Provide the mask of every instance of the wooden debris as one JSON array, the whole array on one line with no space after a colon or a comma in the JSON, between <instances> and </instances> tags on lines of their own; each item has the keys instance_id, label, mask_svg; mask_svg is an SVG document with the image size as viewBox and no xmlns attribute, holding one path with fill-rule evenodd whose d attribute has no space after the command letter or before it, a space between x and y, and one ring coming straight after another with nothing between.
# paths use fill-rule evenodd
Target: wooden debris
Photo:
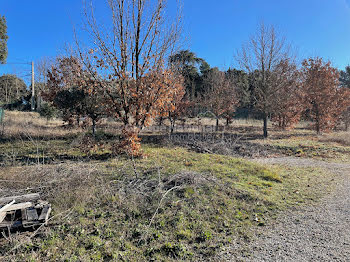
<instances>
[{"instance_id":1,"label":"wooden debris","mask_svg":"<svg viewBox=\"0 0 350 262\"><path fill-rule=\"evenodd\" d=\"M49 216L51 211L51 207L49 205L45 205L47 206L44 206L39 217L39 220L46 221L48 221Z\"/></svg>"},{"instance_id":2,"label":"wooden debris","mask_svg":"<svg viewBox=\"0 0 350 262\"><path fill-rule=\"evenodd\" d=\"M3 221L6 216L6 212L1 212L0 215L0 223Z\"/></svg>"},{"instance_id":3,"label":"wooden debris","mask_svg":"<svg viewBox=\"0 0 350 262\"><path fill-rule=\"evenodd\" d=\"M7 214L7 209L12 206L15 202L15 200L13 200L13 201L0 208L0 223L3 222L3 221L5 218Z\"/></svg>"},{"instance_id":4,"label":"wooden debris","mask_svg":"<svg viewBox=\"0 0 350 262\"><path fill-rule=\"evenodd\" d=\"M40 199L40 194L28 194L26 195L0 198L0 230L10 230L18 228L26 228L40 225L47 224L51 210L51 205L47 202Z\"/></svg>"},{"instance_id":5,"label":"wooden debris","mask_svg":"<svg viewBox=\"0 0 350 262\"><path fill-rule=\"evenodd\" d=\"M3 208L3 212L15 211L16 210L28 208L33 206L33 203L31 202L24 202L26 203L13 204L7 207L6 206Z\"/></svg>"},{"instance_id":6,"label":"wooden debris","mask_svg":"<svg viewBox=\"0 0 350 262\"><path fill-rule=\"evenodd\" d=\"M27 202L32 201L36 201L40 199L40 195L36 193L32 194L30 194L18 196L14 196L10 197L0 198L0 206L4 204L6 204L14 200L15 200L16 203Z\"/></svg>"}]
</instances>

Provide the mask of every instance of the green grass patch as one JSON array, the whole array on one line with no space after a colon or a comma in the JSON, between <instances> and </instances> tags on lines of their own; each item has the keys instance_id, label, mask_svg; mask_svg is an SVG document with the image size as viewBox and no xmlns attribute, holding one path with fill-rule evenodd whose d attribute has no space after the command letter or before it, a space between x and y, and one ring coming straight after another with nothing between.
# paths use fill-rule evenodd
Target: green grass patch
<instances>
[{"instance_id":1,"label":"green grass patch","mask_svg":"<svg viewBox=\"0 0 350 262\"><path fill-rule=\"evenodd\" d=\"M21 261L46 260L55 261L99 261L103 260L122 261L158 261L185 260L194 261L212 258L220 248L231 243L237 237L248 238L254 227L266 225L280 211L288 207L315 200L326 190L323 186L329 184L331 177L318 169L296 169L260 165L249 161L221 155L195 153L182 148L169 148L150 145L144 145L145 158L132 160L122 157L101 161L95 160L93 171L85 171L76 177L77 172L84 169L70 162L58 168L54 165L45 171L46 166L41 167L43 174L47 173L59 181L61 175L65 174L65 181L50 188L49 200L53 203L54 214L63 210L62 203L67 203L72 212L69 216L49 227L45 232L19 248L12 258ZM11 242L2 243L0 254L8 256L7 252L12 246ZM41 181L51 181L41 175ZM89 193L82 198L80 192ZM30 172L21 170L28 176ZM74 183L68 181L74 178ZM59 146L54 149L60 150Z\"/></svg>"},{"instance_id":2,"label":"green grass patch","mask_svg":"<svg viewBox=\"0 0 350 262\"><path fill-rule=\"evenodd\" d=\"M281 153L285 155L291 156L311 158L322 160L326 160L334 162L341 162L350 163L350 146L343 145L335 142L327 141L322 141L325 139L320 139L315 136L308 136L304 137L293 137L282 139L272 139L258 140L257 143L269 146Z\"/></svg>"}]
</instances>

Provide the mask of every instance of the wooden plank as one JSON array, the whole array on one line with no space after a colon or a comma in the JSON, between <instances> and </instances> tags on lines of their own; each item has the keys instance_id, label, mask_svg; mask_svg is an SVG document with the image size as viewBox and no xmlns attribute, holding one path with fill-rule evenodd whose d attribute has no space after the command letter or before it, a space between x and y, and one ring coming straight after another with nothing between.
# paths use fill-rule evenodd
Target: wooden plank
<instances>
[{"instance_id":1,"label":"wooden plank","mask_svg":"<svg viewBox=\"0 0 350 262\"><path fill-rule=\"evenodd\" d=\"M35 221L25 221L27 222L22 221L22 224L23 228L30 228L34 226L41 225L44 223L38 221L38 220Z\"/></svg>"},{"instance_id":2,"label":"wooden plank","mask_svg":"<svg viewBox=\"0 0 350 262\"><path fill-rule=\"evenodd\" d=\"M2 212L4 212L15 211L15 210L28 208L33 206L33 203L29 202L25 202L25 203L16 204L12 204L12 205L7 207L2 210Z\"/></svg>"},{"instance_id":3,"label":"wooden plank","mask_svg":"<svg viewBox=\"0 0 350 262\"><path fill-rule=\"evenodd\" d=\"M4 221L2 220L4 220L6 216L6 212L0 212L0 223Z\"/></svg>"},{"instance_id":4,"label":"wooden plank","mask_svg":"<svg viewBox=\"0 0 350 262\"><path fill-rule=\"evenodd\" d=\"M0 223L0 228L8 229L9 228L17 228L22 226L22 222L20 221L2 221L4 222Z\"/></svg>"},{"instance_id":5,"label":"wooden plank","mask_svg":"<svg viewBox=\"0 0 350 262\"><path fill-rule=\"evenodd\" d=\"M22 221L26 221L27 219L27 214L26 209L22 209L21 211Z\"/></svg>"},{"instance_id":6,"label":"wooden plank","mask_svg":"<svg viewBox=\"0 0 350 262\"><path fill-rule=\"evenodd\" d=\"M28 228L39 225L47 224L51 210L51 206L48 202L40 200L40 195L37 193L33 194L29 194L25 195L0 198L0 229L2 230L18 228L22 227L24 228ZM10 219L6 220L6 216L12 216L14 219L14 221L9 221ZM19 209L22 213L18 214Z\"/></svg>"},{"instance_id":7,"label":"wooden plank","mask_svg":"<svg viewBox=\"0 0 350 262\"><path fill-rule=\"evenodd\" d=\"M1 208L0 209L0 223L3 222L4 218L5 220L6 214L7 216L6 210L10 207L15 203L14 199L13 201L7 204Z\"/></svg>"},{"instance_id":8,"label":"wooden plank","mask_svg":"<svg viewBox=\"0 0 350 262\"><path fill-rule=\"evenodd\" d=\"M39 220L44 220L45 222L47 221L51 211L51 207L50 205L46 205L42 210L42 211L38 219Z\"/></svg>"},{"instance_id":9,"label":"wooden plank","mask_svg":"<svg viewBox=\"0 0 350 262\"><path fill-rule=\"evenodd\" d=\"M13 200L13 201L0 208L0 213L5 212L6 214L6 211L5 210L15 203L15 200Z\"/></svg>"},{"instance_id":10,"label":"wooden plank","mask_svg":"<svg viewBox=\"0 0 350 262\"><path fill-rule=\"evenodd\" d=\"M27 217L27 208L26 210L25 208L21 210L21 215L22 215L21 219L23 227L24 227L28 224Z\"/></svg>"},{"instance_id":11,"label":"wooden plank","mask_svg":"<svg viewBox=\"0 0 350 262\"><path fill-rule=\"evenodd\" d=\"M30 221L34 221L38 220L38 214L36 209L34 208L30 208L26 209L27 216L27 220Z\"/></svg>"},{"instance_id":12,"label":"wooden plank","mask_svg":"<svg viewBox=\"0 0 350 262\"><path fill-rule=\"evenodd\" d=\"M0 198L0 205L2 205L10 202L14 200L16 201L16 203L22 202L35 201L39 199L40 199L40 195L38 193L35 193L31 194L16 196L6 197L4 198Z\"/></svg>"}]
</instances>

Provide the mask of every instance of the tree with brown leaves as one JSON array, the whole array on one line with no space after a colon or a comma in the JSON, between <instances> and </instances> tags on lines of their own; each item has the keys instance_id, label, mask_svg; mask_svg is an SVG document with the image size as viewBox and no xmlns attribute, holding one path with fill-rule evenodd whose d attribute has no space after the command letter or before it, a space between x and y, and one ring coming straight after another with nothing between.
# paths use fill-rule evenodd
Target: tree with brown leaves
<instances>
[{"instance_id":1,"label":"tree with brown leaves","mask_svg":"<svg viewBox=\"0 0 350 262\"><path fill-rule=\"evenodd\" d=\"M96 87L97 85L94 79L91 79L89 74L77 58L73 57L63 57L57 59L57 63L48 71L48 77L47 86L43 92L43 97L57 108L62 111L65 120L71 123L74 118L78 120L82 117L88 117L92 123L92 132L94 136L96 132L96 124L102 117L106 115L106 108L103 102L103 94Z\"/></svg>"},{"instance_id":2,"label":"tree with brown leaves","mask_svg":"<svg viewBox=\"0 0 350 262\"><path fill-rule=\"evenodd\" d=\"M131 141L127 136L136 137L141 129L150 124L153 119L161 114L162 108L168 106L173 100L174 94L181 94L183 87L182 81L176 74L166 67L165 63L174 51L180 36L179 17L172 24L166 13L166 0L153 1L139 0L109 0L108 5L111 12L111 19L110 28L100 26L92 8L88 6L85 9L85 24L91 38L88 52L82 49L82 44L77 40L80 57L84 65L100 89L105 93L106 101L109 105L110 113L123 122L125 130L123 132L125 141ZM129 154L131 150L126 150Z\"/></svg>"},{"instance_id":3,"label":"tree with brown leaves","mask_svg":"<svg viewBox=\"0 0 350 262\"><path fill-rule=\"evenodd\" d=\"M225 72L220 71L216 68L212 68L204 80L206 88L206 92L202 100L203 107L207 108L210 112L214 114L216 119L216 130L218 130L220 117L230 117L235 111L236 106L238 103L234 85L230 78L226 76Z\"/></svg>"},{"instance_id":4,"label":"tree with brown leaves","mask_svg":"<svg viewBox=\"0 0 350 262\"><path fill-rule=\"evenodd\" d=\"M173 101L172 100L166 108L165 107L167 117L170 122L170 133L172 134L174 131L176 122L180 117L184 117L188 111L188 110L193 104L193 102L191 102L184 96L185 92L184 89L183 91L176 94L175 95Z\"/></svg>"},{"instance_id":5,"label":"tree with brown leaves","mask_svg":"<svg viewBox=\"0 0 350 262\"><path fill-rule=\"evenodd\" d=\"M322 131L328 131L334 128L340 118L342 113L349 105L350 98L348 89L339 87L339 73L337 69L331 66L331 62L324 62L322 58L316 58L310 58L303 61L302 75L303 77L303 89L305 93L305 97L306 105L314 122L315 130L319 133Z\"/></svg>"},{"instance_id":6,"label":"tree with brown leaves","mask_svg":"<svg viewBox=\"0 0 350 262\"><path fill-rule=\"evenodd\" d=\"M288 59L282 60L275 70L274 75L275 79L273 83L279 86L273 87L276 91L273 98L274 102L272 106L273 114L272 121L276 123L278 127L284 130L292 128L299 122L301 117L304 110L304 97L303 92L301 86L300 77L300 73L295 63L291 63Z\"/></svg>"}]
</instances>

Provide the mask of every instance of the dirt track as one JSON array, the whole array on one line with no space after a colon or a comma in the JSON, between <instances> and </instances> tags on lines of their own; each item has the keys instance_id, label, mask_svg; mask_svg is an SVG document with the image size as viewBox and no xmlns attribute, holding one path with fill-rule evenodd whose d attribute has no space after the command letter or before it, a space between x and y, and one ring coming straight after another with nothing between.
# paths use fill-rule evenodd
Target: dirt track
<instances>
[{"instance_id":1,"label":"dirt track","mask_svg":"<svg viewBox=\"0 0 350 262\"><path fill-rule=\"evenodd\" d=\"M255 161L262 163L288 165L302 167L320 167L339 175L339 181L337 185L337 190L332 194L327 196L315 205L302 207L296 210L291 210L283 214L274 224L264 228L256 234L256 239L245 246L237 243L228 248L221 257L220 260L233 261L350 261L350 164L340 164L314 160L289 157L282 158L260 159Z\"/></svg>"}]
</instances>

